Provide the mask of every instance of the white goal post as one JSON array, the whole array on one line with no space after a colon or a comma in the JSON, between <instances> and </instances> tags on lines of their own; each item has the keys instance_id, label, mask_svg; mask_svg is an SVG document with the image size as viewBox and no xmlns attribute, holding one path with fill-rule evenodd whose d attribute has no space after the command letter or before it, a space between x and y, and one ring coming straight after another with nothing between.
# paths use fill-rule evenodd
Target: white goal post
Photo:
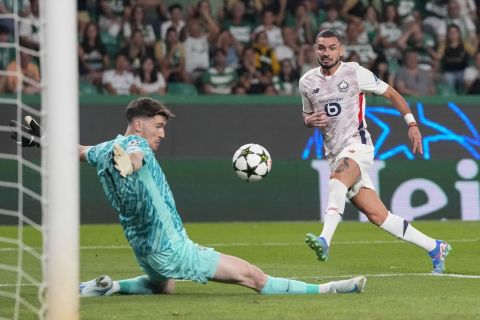
<instances>
[{"instance_id":1,"label":"white goal post","mask_svg":"<svg viewBox=\"0 0 480 320\"><path fill-rule=\"evenodd\" d=\"M45 52L44 57L43 79L42 107L46 111L42 120L45 131L45 139L46 143L42 149L42 156L47 175L44 185L47 196L45 204L47 236L45 244L46 262L47 306L46 318L50 320L79 319L79 177L79 168L78 145L79 137L78 94L77 15L76 1L68 0L40 0L41 12L45 14L43 38L41 42L41 50Z\"/></svg>"}]
</instances>

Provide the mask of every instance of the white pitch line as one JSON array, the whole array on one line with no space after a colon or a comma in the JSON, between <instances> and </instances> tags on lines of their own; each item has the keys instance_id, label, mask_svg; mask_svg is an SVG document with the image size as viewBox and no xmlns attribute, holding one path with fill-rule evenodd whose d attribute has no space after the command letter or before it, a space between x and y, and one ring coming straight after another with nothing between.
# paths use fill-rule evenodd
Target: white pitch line
<instances>
[{"instance_id":1,"label":"white pitch line","mask_svg":"<svg viewBox=\"0 0 480 320\"><path fill-rule=\"evenodd\" d=\"M223 247L246 246L293 246L295 245L302 246L306 245L301 241L297 242L291 243L273 242L247 243L240 242L236 243L218 243L202 244L202 246L211 247ZM334 244L337 245L353 245L376 244L392 244L405 242L400 240L356 240L354 241L335 241ZM107 246L100 245L96 246L81 246L79 250L90 250L113 249L129 249L132 247L123 245L121 246ZM454 239L452 240L446 240L447 242L454 243L469 243L480 242L480 239ZM19 249L11 246L6 248L0 248L0 252L16 251ZM38 247L33 249L39 249Z\"/></svg>"},{"instance_id":2,"label":"white pitch line","mask_svg":"<svg viewBox=\"0 0 480 320\"><path fill-rule=\"evenodd\" d=\"M386 273L387 274L364 274L365 277L370 278L385 278L392 277L390 278L403 277L436 277L440 278L443 277L447 278L468 279L480 279L480 275L447 274L416 273L394 273L390 274ZM348 275L337 275L315 276L281 276L289 279L326 279L345 278L349 278L358 276L361 274L350 274ZM16 287L16 284L0 284L0 287L6 287L4 288L12 287ZM35 284L22 284L21 287L32 286L38 286L42 284L37 283ZM175 281L186 282L191 280L177 280Z\"/></svg>"}]
</instances>

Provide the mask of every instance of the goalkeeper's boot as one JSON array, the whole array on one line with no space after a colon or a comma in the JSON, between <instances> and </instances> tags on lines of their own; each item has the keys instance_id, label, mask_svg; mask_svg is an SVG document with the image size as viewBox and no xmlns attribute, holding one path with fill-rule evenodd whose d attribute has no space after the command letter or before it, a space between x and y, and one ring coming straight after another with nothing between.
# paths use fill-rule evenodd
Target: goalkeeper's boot
<instances>
[{"instance_id":1,"label":"goalkeeper's boot","mask_svg":"<svg viewBox=\"0 0 480 320\"><path fill-rule=\"evenodd\" d=\"M329 247L326 240L322 237L318 237L314 234L308 233L306 236L305 241L310 248L315 251L318 260L321 261L327 261L328 257Z\"/></svg>"},{"instance_id":2,"label":"goalkeeper's boot","mask_svg":"<svg viewBox=\"0 0 480 320\"><path fill-rule=\"evenodd\" d=\"M80 283L80 297L89 297L107 295L112 295L113 280L109 276L103 275L95 279L85 282Z\"/></svg>"},{"instance_id":3,"label":"goalkeeper's boot","mask_svg":"<svg viewBox=\"0 0 480 320\"><path fill-rule=\"evenodd\" d=\"M436 240L436 248L433 250L429 252L429 256L431 257L433 266L433 270L432 273L435 274L440 274L444 273L445 269L445 261L446 257L452 249L451 245L444 241L440 240Z\"/></svg>"},{"instance_id":4,"label":"goalkeeper's boot","mask_svg":"<svg viewBox=\"0 0 480 320\"><path fill-rule=\"evenodd\" d=\"M364 289L366 284L367 278L363 276L352 278L351 279L335 281L331 282L331 287L329 291L329 293L333 294L342 293L360 293L365 290Z\"/></svg>"}]
</instances>

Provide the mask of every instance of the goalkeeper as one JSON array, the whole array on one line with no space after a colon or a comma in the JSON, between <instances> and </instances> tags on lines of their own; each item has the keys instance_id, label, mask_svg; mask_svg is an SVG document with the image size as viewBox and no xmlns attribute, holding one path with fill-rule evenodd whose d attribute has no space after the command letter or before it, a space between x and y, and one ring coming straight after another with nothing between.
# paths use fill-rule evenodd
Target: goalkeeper
<instances>
[{"instance_id":1,"label":"goalkeeper","mask_svg":"<svg viewBox=\"0 0 480 320\"><path fill-rule=\"evenodd\" d=\"M164 174L154 155L165 135L165 127L168 120L174 117L171 111L160 103L149 98L140 98L131 102L126 109L128 125L125 135L119 135L113 140L104 142L94 146L80 146L80 158L96 167L98 177L108 200L117 212L126 237L134 252L137 260L145 274L134 278L116 281L105 275L80 284L80 296L110 295L115 293L126 294L145 294L172 293L175 285L174 279L187 279L202 283L213 281L242 285L262 294L313 294L362 292L366 282L366 277L359 277L322 284L311 284L289 279L270 277L257 267L239 258L217 252L213 249L200 246L192 242L188 237L176 208L173 196Z\"/></svg>"},{"instance_id":2,"label":"goalkeeper","mask_svg":"<svg viewBox=\"0 0 480 320\"><path fill-rule=\"evenodd\" d=\"M92 147L88 146L80 146L80 157L96 167L100 182L108 199L117 212L126 237L133 249L139 264L146 274L132 279L113 281L108 275L80 284L80 294L84 296L109 295L114 293L135 294L172 293L174 288L174 279L187 279L203 283L211 280L242 285L264 294L304 294L360 292L364 288L366 279L362 277L316 285L288 279L269 277L258 268L239 258L219 253L213 249L202 247L192 242L188 237L176 208L172 193L163 172L155 158L154 153L165 136L165 127L168 120L174 117L171 111L157 101L147 98L141 98L131 102L126 109L128 125L125 135L118 135L115 139Z\"/></svg>"}]
</instances>

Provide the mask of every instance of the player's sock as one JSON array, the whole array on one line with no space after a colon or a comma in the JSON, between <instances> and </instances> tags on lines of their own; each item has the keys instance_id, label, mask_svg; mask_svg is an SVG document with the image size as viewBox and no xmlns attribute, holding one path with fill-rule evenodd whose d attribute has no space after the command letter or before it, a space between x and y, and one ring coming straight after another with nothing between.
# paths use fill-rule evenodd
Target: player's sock
<instances>
[{"instance_id":1,"label":"player's sock","mask_svg":"<svg viewBox=\"0 0 480 320\"><path fill-rule=\"evenodd\" d=\"M358 277L350 279L330 282L323 284L317 285L289 279L271 277L269 276L267 281L260 293L265 295L282 294L306 294L351 293L359 292L363 291L366 283L366 277Z\"/></svg>"},{"instance_id":2,"label":"player's sock","mask_svg":"<svg viewBox=\"0 0 480 320\"><path fill-rule=\"evenodd\" d=\"M386 219L380 227L398 238L405 240L425 249L426 251L430 252L435 249L436 245L435 239L429 237L422 233L412 226L409 222L402 218L388 211L388 215Z\"/></svg>"},{"instance_id":3,"label":"player's sock","mask_svg":"<svg viewBox=\"0 0 480 320\"><path fill-rule=\"evenodd\" d=\"M338 179L333 178L329 180L329 198L325 216L324 219L324 223L321 235L319 236L324 238L329 246L332 238L337 226L342 219L342 215L345 209L346 195L348 190L346 186Z\"/></svg>"},{"instance_id":4,"label":"player's sock","mask_svg":"<svg viewBox=\"0 0 480 320\"><path fill-rule=\"evenodd\" d=\"M278 294L319 294L319 285L311 284L291 279L279 278L268 276L267 282L263 288L259 293L267 295Z\"/></svg>"},{"instance_id":5,"label":"player's sock","mask_svg":"<svg viewBox=\"0 0 480 320\"><path fill-rule=\"evenodd\" d=\"M123 280L118 280L119 289L118 293L127 294L153 294L155 293L151 284L151 283L146 275L144 275L135 278Z\"/></svg>"}]
</instances>

